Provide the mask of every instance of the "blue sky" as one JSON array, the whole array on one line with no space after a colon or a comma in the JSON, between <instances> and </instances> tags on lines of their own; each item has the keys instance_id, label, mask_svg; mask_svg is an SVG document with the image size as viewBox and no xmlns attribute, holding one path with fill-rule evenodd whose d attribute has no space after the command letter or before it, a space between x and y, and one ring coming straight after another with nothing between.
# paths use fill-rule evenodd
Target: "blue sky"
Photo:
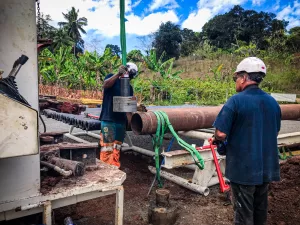
<instances>
[{"instance_id":1,"label":"blue sky","mask_svg":"<svg viewBox=\"0 0 300 225\"><path fill-rule=\"evenodd\" d=\"M125 0L126 19L127 45L127 51L142 47L139 41L138 37L150 34L158 29L159 25L163 22L171 21L179 25L183 28L188 28L197 31L201 31L204 24L214 16L228 11L235 5L240 5L246 9L252 9L258 11L264 11L276 13L278 19L284 19L289 21L288 29L296 26L300 26L300 0L277 0L273 1L267 0ZM102 51L106 44L115 44L119 45L119 0L41 0L41 12L45 14L49 14L53 20L52 25L56 26L58 21L63 21L62 12L65 12L73 6L77 9L79 9L79 15L88 18L88 25L85 29L89 32L84 36L87 50L93 50Z\"/></svg>"}]
</instances>

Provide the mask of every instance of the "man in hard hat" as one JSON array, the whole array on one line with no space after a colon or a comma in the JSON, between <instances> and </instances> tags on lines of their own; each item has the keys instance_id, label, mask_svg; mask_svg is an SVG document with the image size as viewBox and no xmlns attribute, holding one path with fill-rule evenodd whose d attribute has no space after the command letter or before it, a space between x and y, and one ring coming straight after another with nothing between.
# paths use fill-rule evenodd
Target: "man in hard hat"
<instances>
[{"instance_id":1,"label":"man in hard hat","mask_svg":"<svg viewBox=\"0 0 300 225\"><path fill-rule=\"evenodd\" d=\"M128 62L126 66L122 65L120 66L118 71L115 75L111 74L107 75L105 78L103 86L103 99L102 108L100 116L101 126L101 130L100 145L101 147L100 158L103 162L120 167L120 152L121 146L124 140L125 136L127 121L126 113L120 112L113 112L113 96L121 96L121 85L120 78L125 74L129 75L130 80L136 77L138 73L138 67L133 63ZM133 96L133 89L130 84L130 96Z\"/></svg>"},{"instance_id":2,"label":"man in hard hat","mask_svg":"<svg viewBox=\"0 0 300 225\"><path fill-rule=\"evenodd\" d=\"M265 92L261 90L258 86L266 75L266 67L263 61L255 57L249 57L241 61L236 70L233 77L236 87L237 94L231 97L222 108L213 125L216 129L214 138L216 142L226 141L226 172L225 176L230 179L234 211L234 224L239 225L265 225L267 220L268 190L268 186L269 182L280 180L280 174L277 144L277 137L281 124L281 111L279 106L275 99Z\"/></svg>"}]
</instances>

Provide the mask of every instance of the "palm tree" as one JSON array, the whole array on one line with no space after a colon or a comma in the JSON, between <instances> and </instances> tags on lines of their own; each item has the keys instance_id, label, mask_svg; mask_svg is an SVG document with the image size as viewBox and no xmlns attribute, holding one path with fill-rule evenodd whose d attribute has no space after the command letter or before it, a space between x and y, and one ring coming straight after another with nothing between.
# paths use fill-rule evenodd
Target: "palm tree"
<instances>
[{"instance_id":1,"label":"palm tree","mask_svg":"<svg viewBox=\"0 0 300 225\"><path fill-rule=\"evenodd\" d=\"M70 37L73 39L74 43L74 55L75 53L76 44L77 44L83 41L81 37L81 33L86 34L86 31L82 28L85 26L87 26L87 19L84 17L80 17L79 19L79 10L76 10L73 6L71 9L67 14L63 13L63 15L66 20L66 22L59 22L58 25L65 29Z\"/></svg>"},{"instance_id":2,"label":"palm tree","mask_svg":"<svg viewBox=\"0 0 300 225\"><path fill-rule=\"evenodd\" d=\"M61 28L55 32L53 39L53 44L54 50L56 50L63 46L74 46L74 42L72 38L67 34L66 30L65 30Z\"/></svg>"}]
</instances>

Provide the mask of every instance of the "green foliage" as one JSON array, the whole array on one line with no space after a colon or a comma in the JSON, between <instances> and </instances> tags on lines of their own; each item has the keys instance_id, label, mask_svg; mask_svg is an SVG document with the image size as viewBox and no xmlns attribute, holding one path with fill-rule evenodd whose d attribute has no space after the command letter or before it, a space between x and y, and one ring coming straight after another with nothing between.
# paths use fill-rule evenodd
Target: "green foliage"
<instances>
[{"instance_id":1,"label":"green foliage","mask_svg":"<svg viewBox=\"0 0 300 225\"><path fill-rule=\"evenodd\" d=\"M72 7L68 13L62 13L66 21L60 22L58 24L61 28L57 29L49 24L52 20L50 16L46 14L46 16L42 15L40 19L40 35L42 39L48 39L53 40L52 49L56 50L63 46L73 46L74 56L78 53L83 53L84 45L84 41L81 36L81 33L86 34L86 31L84 30L84 26L87 26L87 19L84 17L79 17L79 11Z\"/></svg>"},{"instance_id":2,"label":"green foliage","mask_svg":"<svg viewBox=\"0 0 300 225\"><path fill-rule=\"evenodd\" d=\"M134 50L130 51L127 55L127 61L130 62L130 61L133 62L142 62L143 60L143 56L140 50Z\"/></svg>"},{"instance_id":3,"label":"green foliage","mask_svg":"<svg viewBox=\"0 0 300 225\"><path fill-rule=\"evenodd\" d=\"M300 87L300 77L299 70L294 68L289 69L291 70L284 70L281 72L272 73L268 73L261 85L261 87L270 91L282 91L286 93L299 93Z\"/></svg>"},{"instance_id":4,"label":"green foliage","mask_svg":"<svg viewBox=\"0 0 300 225\"><path fill-rule=\"evenodd\" d=\"M156 88L157 96L161 96L161 98L157 97L155 102L151 102L150 87L153 80L147 79L143 79L139 78L135 80L133 85L135 93L142 96L144 104L169 105L179 105L187 103L191 104L206 105L218 105L224 103L226 100L226 96L229 97L235 93L234 82L222 82L210 77L206 77L202 79L187 79L161 80L158 87Z\"/></svg>"},{"instance_id":5,"label":"green foliage","mask_svg":"<svg viewBox=\"0 0 300 225\"><path fill-rule=\"evenodd\" d=\"M200 41L201 39L197 33L192 30L185 28L182 31L181 29L182 41L180 51L180 55L183 56L187 56L191 54L197 49L200 44Z\"/></svg>"},{"instance_id":6,"label":"green foliage","mask_svg":"<svg viewBox=\"0 0 300 225\"><path fill-rule=\"evenodd\" d=\"M162 23L157 31L154 35L153 47L157 50L157 56L161 56L165 51L164 60L172 58L174 58L178 59L180 55L180 44L182 41L181 31L179 25L177 25L169 21L165 23Z\"/></svg>"},{"instance_id":7,"label":"green foliage","mask_svg":"<svg viewBox=\"0 0 300 225\"><path fill-rule=\"evenodd\" d=\"M117 45L107 44L105 48L106 50L107 48L111 49L112 54L118 56L119 57L121 53L121 50L119 46Z\"/></svg>"},{"instance_id":8,"label":"green foliage","mask_svg":"<svg viewBox=\"0 0 300 225\"><path fill-rule=\"evenodd\" d=\"M157 74L158 75L163 79L178 79L181 77L177 76L183 71L173 71L174 60L176 59L172 58L165 61L163 60L165 55L164 51L161 56L157 59L157 54L155 49L152 49L150 52L149 56L145 56L144 59L146 67ZM158 82L154 79L153 82L154 85Z\"/></svg>"},{"instance_id":9,"label":"green foliage","mask_svg":"<svg viewBox=\"0 0 300 225\"><path fill-rule=\"evenodd\" d=\"M75 43L71 37L70 37L65 29L61 28L55 32L55 33L52 40L53 42L53 47L55 51L61 47L66 46L73 46Z\"/></svg>"},{"instance_id":10,"label":"green foliage","mask_svg":"<svg viewBox=\"0 0 300 225\"><path fill-rule=\"evenodd\" d=\"M239 6L234 6L230 11L224 14L218 15L213 18L204 25L203 30L204 35L208 38L211 44L219 48L230 49L232 43L237 43L237 39L243 41L247 43L253 42L261 49L265 49L266 45L265 39L269 37L273 33L279 30L285 29L287 22L275 19L275 14L263 12L257 12L253 10L245 10Z\"/></svg>"},{"instance_id":11,"label":"green foliage","mask_svg":"<svg viewBox=\"0 0 300 225\"><path fill-rule=\"evenodd\" d=\"M116 55L112 54L111 49L107 48L103 54L104 55L100 55L96 52L91 53L86 51L84 54L78 54L76 58L72 53L72 46L63 46L53 53L49 49L45 49L40 53L39 60L39 67L42 83L45 84L55 85L63 87L70 88L79 89L100 90L103 82L104 78L107 74L116 72L121 63L120 59Z\"/></svg>"},{"instance_id":12,"label":"green foliage","mask_svg":"<svg viewBox=\"0 0 300 225\"><path fill-rule=\"evenodd\" d=\"M50 15L47 15L41 14L40 21L40 25L39 29L40 37L43 39L52 39L57 31L57 29L49 24L52 20Z\"/></svg>"},{"instance_id":13,"label":"green foliage","mask_svg":"<svg viewBox=\"0 0 300 225\"><path fill-rule=\"evenodd\" d=\"M205 40L202 45L195 50L193 54L195 58L200 59L214 59L219 58L220 55L223 55L223 53L222 49L218 49L215 47L209 44L210 43L206 40Z\"/></svg>"},{"instance_id":14,"label":"green foliage","mask_svg":"<svg viewBox=\"0 0 300 225\"><path fill-rule=\"evenodd\" d=\"M62 13L66 22L59 22L58 25L64 28L73 40L77 43L81 40L82 40L81 33L86 34L86 32L83 27L86 26L87 26L87 19L84 17L79 18L79 10L76 10L73 6L70 11L67 12L69 13Z\"/></svg>"},{"instance_id":15,"label":"green foliage","mask_svg":"<svg viewBox=\"0 0 300 225\"><path fill-rule=\"evenodd\" d=\"M290 30L290 34L287 38L287 42L288 48L292 51L290 52L295 53L300 52L300 26L296 27L295 27L291 29Z\"/></svg>"},{"instance_id":16,"label":"green foliage","mask_svg":"<svg viewBox=\"0 0 300 225\"><path fill-rule=\"evenodd\" d=\"M244 45L239 47L239 48L234 51L237 55L245 57L256 56L258 55L260 51L259 50L256 45L257 44L255 44L251 42L250 43L249 45Z\"/></svg>"}]
</instances>

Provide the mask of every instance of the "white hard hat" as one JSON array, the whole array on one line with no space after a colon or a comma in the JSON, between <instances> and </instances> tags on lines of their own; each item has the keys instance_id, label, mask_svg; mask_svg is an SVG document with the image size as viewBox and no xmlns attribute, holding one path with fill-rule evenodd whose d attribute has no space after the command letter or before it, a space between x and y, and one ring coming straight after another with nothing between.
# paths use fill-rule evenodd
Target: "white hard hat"
<instances>
[{"instance_id":1,"label":"white hard hat","mask_svg":"<svg viewBox=\"0 0 300 225\"><path fill-rule=\"evenodd\" d=\"M256 57L249 57L247 58L246 58L239 63L235 72L235 73L245 71L248 73L258 72L262 72L262 73L266 74L266 67L263 61L260 59Z\"/></svg>"},{"instance_id":2,"label":"white hard hat","mask_svg":"<svg viewBox=\"0 0 300 225\"><path fill-rule=\"evenodd\" d=\"M129 74L132 74L133 76L133 78L137 76L138 74L138 68L136 64L131 62L128 62L126 65L128 69Z\"/></svg>"}]
</instances>

